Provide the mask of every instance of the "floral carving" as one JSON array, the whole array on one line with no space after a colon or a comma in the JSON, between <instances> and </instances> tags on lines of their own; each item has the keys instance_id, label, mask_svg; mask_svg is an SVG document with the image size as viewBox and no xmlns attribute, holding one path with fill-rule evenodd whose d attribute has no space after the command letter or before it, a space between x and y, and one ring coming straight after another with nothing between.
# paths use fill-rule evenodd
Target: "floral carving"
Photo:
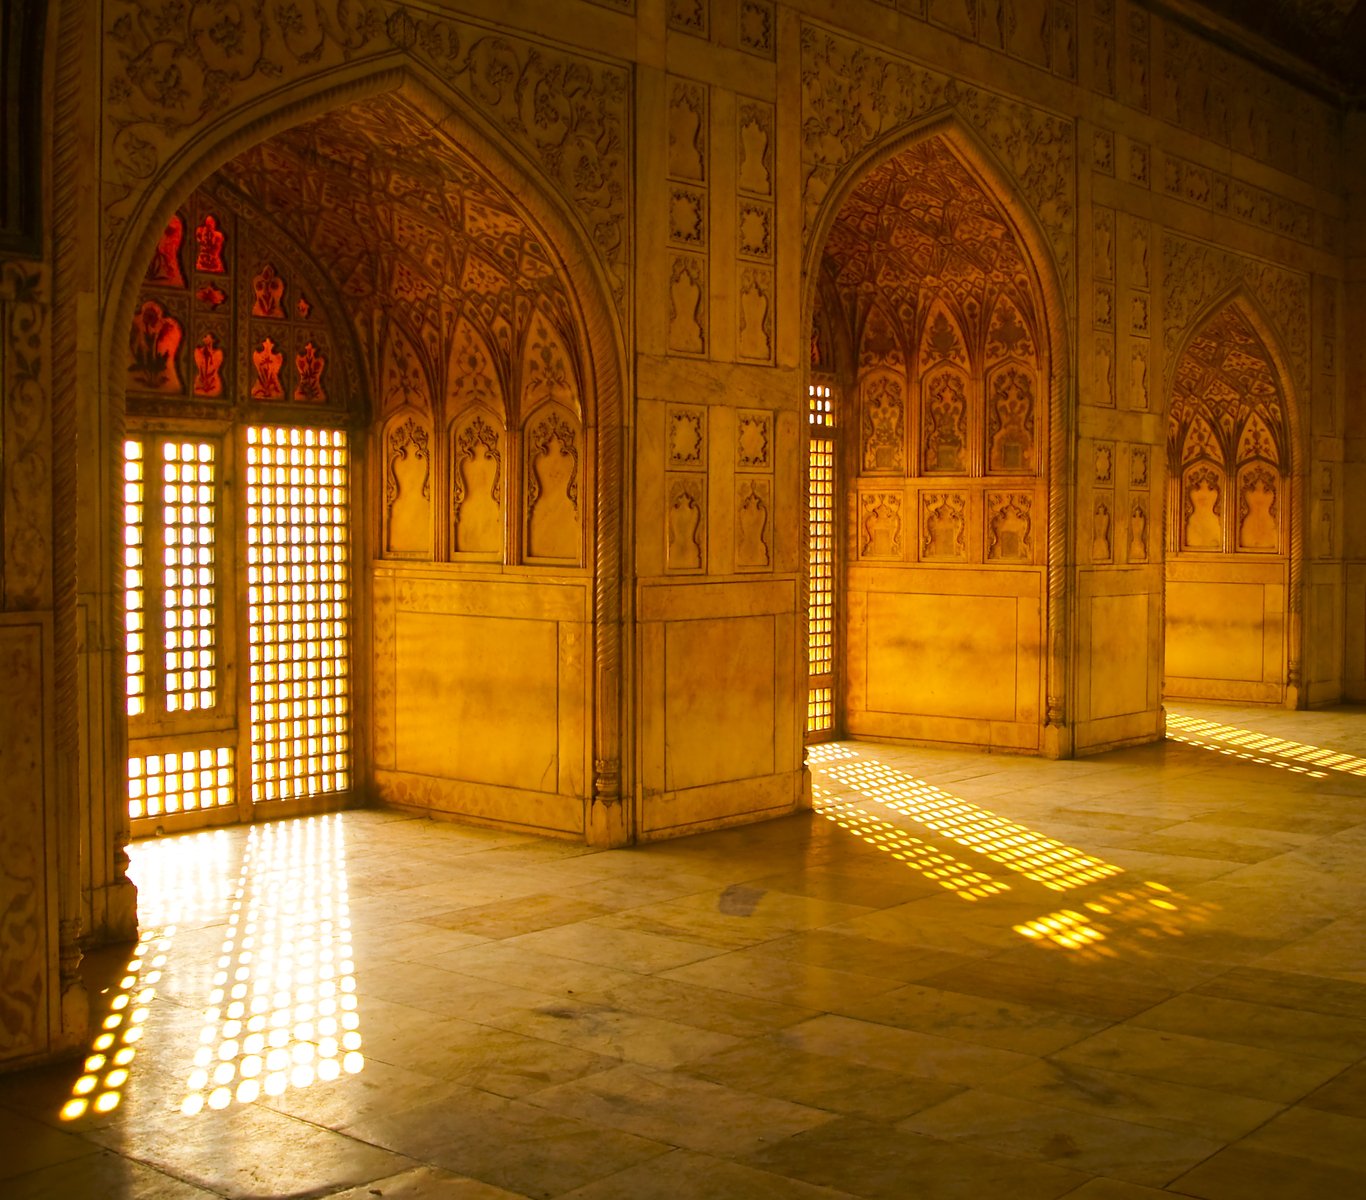
<instances>
[{"instance_id":1,"label":"floral carving","mask_svg":"<svg viewBox=\"0 0 1366 1200\"><path fill-rule=\"evenodd\" d=\"M1031 510L1032 498L1028 493L988 493L986 500L988 516L988 538L986 552L987 561L1027 563L1032 561L1033 551L1031 536L1032 526Z\"/></svg>"},{"instance_id":2,"label":"floral carving","mask_svg":"<svg viewBox=\"0 0 1366 1200\"><path fill-rule=\"evenodd\" d=\"M500 431L476 413L456 435L452 462L454 550L458 552L497 552L501 542L502 460Z\"/></svg>"},{"instance_id":3,"label":"floral carving","mask_svg":"<svg viewBox=\"0 0 1366 1200\"><path fill-rule=\"evenodd\" d=\"M281 319L285 316L282 305L285 285L272 264L266 263L252 280L253 298L252 315L257 317Z\"/></svg>"},{"instance_id":4,"label":"floral carving","mask_svg":"<svg viewBox=\"0 0 1366 1200\"><path fill-rule=\"evenodd\" d=\"M922 495L922 558L929 560L941 559L954 560L965 560L966 497L960 493L927 493Z\"/></svg>"},{"instance_id":5,"label":"floral carving","mask_svg":"<svg viewBox=\"0 0 1366 1200\"><path fill-rule=\"evenodd\" d=\"M693 467L703 467L705 463L706 437L706 410L700 407L671 406L668 410L666 419L667 461L670 466Z\"/></svg>"},{"instance_id":6,"label":"floral carving","mask_svg":"<svg viewBox=\"0 0 1366 1200\"><path fill-rule=\"evenodd\" d=\"M145 276L144 282L148 284L178 287L183 287L185 282L181 263L181 247L184 235L184 222L179 214L173 214L158 242Z\"/></svg>"},{"instance_id":7,"label":"floral carving","mask_svg":"<svg viewBox=\"0 0 1366 1200\"><path fill-rule=\"evenodd\" d=\"M1221 473L1207 464L1198 464L1186 472L1183 483L1182 549L1219 551L1223 546L1222 516L1223 512L1223 479Z\"/></svg>"},{"instance_id":8,"label":"floral carving","mask_svg":"<svg viewBox=\"0 0 1366 1200\"><path fill-rule=\"evenodd\" d=\"M979 134L1014 175L1046 231L1058 263L1063 288L1071 291L1074 238L1075 134L1072 122L962 83L947 76L880 52L826 29L806 24L802 29L804 209L806 229L810 229L829 190L846 165L873 143L892 137L931 113L954 111Z\"/></svg>"},{"instance_id":9,"label":"floral carving","mask_svg":"<svg viewBox=\"0 0 1366 1200\"><path fill-rule=\"evenodd\" d=\"M927 472L960 472L966 469L964 455L967 430L967 397L963 378L954 371L942 371L929 377L925 384L923 411L923 469Z\"/></svg>"},{"instance_id":10,"label":"floral carving","mask_svg":"<svg viewBox=\"0 0 1366 1200\"><path fill-rule=\"evenodd\" d=\"M45 361L51 354L45 281L41 273L10 263L0 265L0 391L4 408L0 411L0 479L3 483L3 551L0 555L0 599L9 609L27 609L49 603L53 556L51 530L52 463L50 427L52 403Z\"/></svg>"},{"instance_id":11,"label":"floral carving","mask_svg":"<svg viewBox=\"0 0 1366 1200\"><path fill-rule=\"evenodd\" d=\"M315 402L324 402L327 398L322 383L322 376L326 366L326 360L311 340L305 344L303 351L294 358L298 380L292 396L296 401Z\"/></svg>"},{"instance_id":12,"label":"floral carving","mask_svg":"<svg viewBox=\"0 0 1366 1200\"><path fill-rule=\"evenodd\" d=\"M737 414L736 461L738 470L771 470L773 466L770 448L771 444L773 417L771 412L740 410Z\"/></svg>"},{"instance_id":13,"label":"floral carving","mask_svg":"<svg viewBox=\"0 0 1366 1200\"><path fill-rule=\"evenodd\" d=\"M283 364L283 356L272 339L267 337L251 355L255 376L250 393L252 398L258 400L273 400L283 398L284 393L281 377L281 371Z\"/></svg>"},{"instance_id":14,"label":"floral carving","mask_svg":"<svg viewBox=\"0 0 1366 1200\"><path fill-rule=\"evenodd\" d=\"M902 498L900 494L889 492L859 493L859 556L865 559L900 559L902 555Z\"/></svg>"},{"instance_id":15,"label":"floral carving","mask_svg":"<svg viewBox=\"0 0 1366 1200\"><path fill-rule=\"evenodd\" d=\"M862 388L863 432L862 464L865 472L897 472L904 469L904 429L905 409L902 383L896 376L880 373L866 379Z\"/></svg>"},{"instance_id":16,"label":"floral carving","mask_svg":"<svg viewBox=\"0 0 1366 1200\"><path fill-rule=\"evenodd\" d=\"M210 213L197 228L195 233L197 249L195 269L200 272L221 273L225 270L223 256L225 236L219 227L217 218Z\"/></svg>"},{"instance_id":17,"label":"floral carving","mask_svg":"<svg viewBox=\"0 0 1366 1200\"><path fill-rule=\"evenodd\" d=\"M737 495L735 537L736 570L760 570L771 566L770 528L771 498L771 481L766 478L744 478L737 483Z\"/></svg>"},{"instance_id":18,"label":"floral carving","mask_svg":"<svg viewBox=\"0 0 1366 1200\"><path fill-rule=\"evenodd\" d=\"M177 359L184 334L183 324L167 312L158 301L144 300L135 315L130 336L129 386L134 389L154 392L177 394L183 390Z\"/></svg>"},{"instance_id":19,"label":"floral carving","mask_svg":"<svg viewBox=\"0 0 1366 1200\"><path fill-rule=\"evenodd\" d=\"M988 415L988 470L996 472L1027 472L1033 470L1034 404L1033 378L1027 371L1011 366L997 371L990 379L990 397Z\"/></svg>"},{"instance_id":20,"label":"floral carving","mask_svg":"<svg viewBox=\"0 0 1366 1200\"><path fill-rule=\"evenodd\" d=\"M196 373L193 388L193 395L207 397L219 397L223 391L223 382L221 372L224 356L217 337L211 330L204 333L194 351L194 358Z\"/></svg>"},{"instance_id":21,"label":"floral carving","mask_svg":"<svg viewBox=\"0 0 1366 1200\"><path fill-rule=\"evenodd\" d=\"M700 571L705 566L705 476L695 475L682 476L670 475L669 479L666 518L666 569L673 571Z\"/></svg>"}]
</instances>

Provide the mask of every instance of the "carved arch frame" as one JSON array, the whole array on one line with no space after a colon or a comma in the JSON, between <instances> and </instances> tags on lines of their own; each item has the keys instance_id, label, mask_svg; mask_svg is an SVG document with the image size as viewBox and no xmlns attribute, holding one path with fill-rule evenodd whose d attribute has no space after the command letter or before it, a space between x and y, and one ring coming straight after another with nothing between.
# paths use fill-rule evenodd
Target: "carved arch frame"
<instances>
[{"instance_id":1,"label":"carved arch frame","mask_svg":"<svg viewBox=\"0 0 1366 1200\"><path fill-rule=\"evenodd\" d=\"M495 180L515 195L575 286L570 288L592 402L585 405L584 436L593 447L592 545L589 559L593 593L592 782L585 815L587 841L604 846L629 844L635 835L631 790L622 779L632 757L622 752L626 721L620 699L629 693L629 622L623 620L623 587L629 551L621 532L628 478L622 396L629 374L624 331L614 307L609 279L590 233L545 175L543 168L458 93L399 50L304 77L221 115L172 156L145 189L143 203L130 222L142 232L126 239L106 278L110 281L103 296L99 362L105 375L103 396L111 424L106 467L116 479L112 458L122 441L125 400L124 372L113 367L133 311L144 265L170 216L196 186L242 151L304 121L375 96L396 92L431 120L434 128L474 155ZM110 677L108 688L113 713L110 738L116 751L127 741L118 679ZM101 543L111 558L120 542L116 523L107 519ZM127 831L127 813L115 812L112 827ZM361 397L360 408L376 411L369 397Z\"/></svg>"},{"instance_id":2,"label":"carved arch frame","mask_svg":"<svg viewBox=\"0 0 1366 1200\"><path fill-rule=\"evenodd\" d=\"M1170 417L1175 385L1176 368L1203 327L1225 308L1234 307L1257 335L1275 370L1285 404L1289 464L1282 470L1286 485L1287 525L1288 531L1287 582L1286 690L1289 707L1301 707L1304 702L1301 680L1303 657L1303 615L1305 550L1304 521L1306 508L1308 424L1307 406L1300 402L1284 340L1263 307L1245 284L1239 283L1221 292L1192 318L1176 345L1169 367L1170 379L1164 383L1163 432ZM1160 545L1167 548L1170 532L1167 527L1169 504L1161 505ZM1237 465L1229 464L1230 478L1236 478ZM1163 620L1165 625L1165 587L1163 597ZM1230 485L1231 496L1237 490Z\"/></svg>"},{"instance_id":3,"label":"carved arch frame","mask_svg":"<svg viewBox=\"0 0 1366 1200\"><path fill-rule=\"evenodd\" d=\"M907 124L872 143L843 166L826 193L810 229L802 263L802 329L811 330L821 278L821 261L829 234L846 200L869 173L919 141L938 136L1006 215L1029 262L1042 299L1040 317L1048 359L1048 450L1040 468L1046 472L1048 499L1046 554L1044 728L1054 730L1047 752L1064 758L1071 753L1071 734L1067 717L1075 682L1069 676L1069 655L1068 584L1071 573L1068 518L1072 494L1070 465L1073 446L1073 411L1066 300L1057 259L1041 220L1025 200L1012 173L964 120L953 114L941 114ZM807 547L801 541L801 612L806 612ZM810 361L803 361L804 386L811 381ZM806 504L809 479L804 471L802 502Z\"/></svg>"}]
</instances>

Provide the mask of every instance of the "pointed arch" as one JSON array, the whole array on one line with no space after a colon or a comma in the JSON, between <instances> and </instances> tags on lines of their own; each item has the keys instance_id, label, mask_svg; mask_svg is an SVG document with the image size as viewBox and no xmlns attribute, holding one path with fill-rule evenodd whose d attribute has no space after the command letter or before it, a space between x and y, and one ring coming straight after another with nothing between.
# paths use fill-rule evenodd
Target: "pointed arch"
<instances>
[{"instance_id":1,"label":"pointed arch","mask_svg":"<svg viewBox=\"0 0 1366 1200\"><path fill-rule=\"evenodd\" d=\"M462 96L400 51L298 81L225 112L167 160L149 186L135 218L141 232L124 239L106 277L99 357L106 375L103 392L116 446L121 437L125 381L109 366L117 361L122 329L126 335L143 269L170 215L196 185L244 151L306 121L376 97L394 95L409 103L430 122L433 133L473 155L496 183L512 195L565 276L575 279L569 311L581 351L582 436L592 446L592 470L581 473L590 495L583 497L592 595L589 727L592 732L583 827L590 842L619 845L631 838L629 764L622 756L624 676L631 660L623 648L630 624L622 619L626 548L621 534L627 473L621 396L627 368L623 329L607 270L591 233L538 163ZM119 530L106 518L105 541L112 557ZM111 733L116 745L125 734L118 728ZM119 681L111 677L108 688L115 693ZM110 449L109 478L115 477Z\"/></svg>"},{"instance_id":2,"label":"pointed arch","mask_svg":"<svg viewBox=\"0 0 1366 1200\"><path fill-rule=\"evenodd\" d=\"M873 143L843 166L823 198L813 220L804 250L802 301L803 328L811 328L818 288L827 282L823 261L839 216L865 179L896 157L930 139L937 139L996 206L1021 249L1040 299L1034 336L1046 365L1046 377L1036 381L1039 392L1047 397L1040 407L1047 418L1047 442L1037 450L1036 467L1047 478L1047 512L1035 526L1046 525L1046 537L1038 538L1045 566L1043 683L1040 725L1046 752L1065 755L1072 751L1068 701L1072 686L1068 673L1068 547L1069 447L1072 439L1074 400L1072 356L1067 336L1067 309L1058 261L1038 215L1024 199L1020 184L972 129L953 114L911 123ZM981 398L972 398L974 421L980 420ZM980 322L990 322L993 313L978 314Z\"/></svg>"}]
</instances>

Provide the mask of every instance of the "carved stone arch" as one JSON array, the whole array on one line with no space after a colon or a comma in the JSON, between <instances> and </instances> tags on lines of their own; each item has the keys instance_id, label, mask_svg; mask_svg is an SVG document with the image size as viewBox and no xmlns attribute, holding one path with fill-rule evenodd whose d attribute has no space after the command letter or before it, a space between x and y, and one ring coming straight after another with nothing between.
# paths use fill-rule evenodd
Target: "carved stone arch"
<instances>
[{"instance_id":1,"label":"carved stone arch","mask_svg":"<svg viewBox=\"0 0 1366 1200\"><path fill-rule=\"evenodd\" d=\"M1175 398L1175 382L1181 362L1201 332L1224 310L1232 307L1257 337L1276 375L1285 409L1284 424L1288 445L1283 448L1279 469L1285 484L1285 512L1280 516L1281 528L1288 531L1281 551L1287 555L1287 684L1297 704L1303 648L1303 618L1305 541L1304 537L1307 477L1308 413L1297 397L1296 377L1282 334L1252 291L1241 283L1226 289L1196 314L1177 342L1170 362L1165 407L1169 421ZM1238 487L1238 463L1230 461L1226 475L1225 489ZM1228 458L1236 458L1239 437L1234 437ZM1165 545L1173 545L1174 532L1165 530ZM1168 518L1164 505L1163 522Z\"/></svg>"},{"instance_id":2,"label":"carved stone arch","mask_svg":"<svg viewBox=\"0 0 1366 1200\"><path fill-rule=\"evenodd\" d=\"M122 371L112 370L130 322L143 269L169 216L199 183L242 152L291 127L360 101L394 92L429 118L434 130L460 144L503 188L514 190L526 218L538 229L567 276L572 265L575 284L569 296L580 347L585 421L580 436L593 446L591 469L581 483L592 490L590 565L593 579L593 781L585 825L589 842L605 845L625 844L634 834L621 742L630 657L624 651L630 600L623 588L629 550L623 543L622 524L628 467L623 434L622 391L628 368L621 312L614 302L614 284L594 236L538 162L469 101L401 51L391 51L299 79L235 107L226 107L164 161L129 221L138 232L117 242L117 256L106 264L100 347L107 411L111 414L110 463L123 434L124 384ZM117 545L117 524L106 516L104 538L111 561ZM114 702L121 696L121 682L111 675L106 685Z\"/></svg>"},{"instance_id":3,"label":"carved stone arch","mask_svg":"<svg viewBox=\"0 0 1366 1200\"><path fill-rule=\"evenodd\" d=\"M1064 756L1072 752L1068 707L1073 685L1069 677L1069 458L1075 409L1073 357L1067 336L1068 308L1057 253L1038 212L1024 199L1025 188L970 126L953 113L911 122L881 137L844 163L824 194L809 227L803 254L802 328L810 328L825 247L841 209L865 177L904 150L928 138L939 137L998 205L1025 251L1041 300L1037 334L1047 365L1047 378L1039 382L1047 394L1048 439L1039 460L1049 479L1045 546L1047 580L1045 614L1046 638L1045 725L1052 728L1047 752Z\"/></svg>"}]
</instances>

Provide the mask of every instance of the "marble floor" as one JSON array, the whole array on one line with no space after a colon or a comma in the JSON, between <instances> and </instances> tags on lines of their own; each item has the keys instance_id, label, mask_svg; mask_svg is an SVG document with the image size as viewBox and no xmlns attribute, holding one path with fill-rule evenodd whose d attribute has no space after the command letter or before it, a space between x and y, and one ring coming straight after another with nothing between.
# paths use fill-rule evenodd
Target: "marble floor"
<instances>
[{"instance_id":1,"label":"marble floor","mask_svg":"<svg viewBox=\"0 0 1366 1200\"><path fill-rule=\"evenodd\" d=\"M306 1197L472 1200L519 1196L601 1200L886 1197L924 1200L1344 1197L1366 1193L1366 709L1295 713L1208 707L1175 711L1170 741L1068 763L850 742L812 750L815 812L761 826L614 853L373 810L163 839L132 848L145 928L140 944L90 961L108 979L86 1061L0 1079L0 1193L8 1199Z\"/></svg>"}]
</instances>

